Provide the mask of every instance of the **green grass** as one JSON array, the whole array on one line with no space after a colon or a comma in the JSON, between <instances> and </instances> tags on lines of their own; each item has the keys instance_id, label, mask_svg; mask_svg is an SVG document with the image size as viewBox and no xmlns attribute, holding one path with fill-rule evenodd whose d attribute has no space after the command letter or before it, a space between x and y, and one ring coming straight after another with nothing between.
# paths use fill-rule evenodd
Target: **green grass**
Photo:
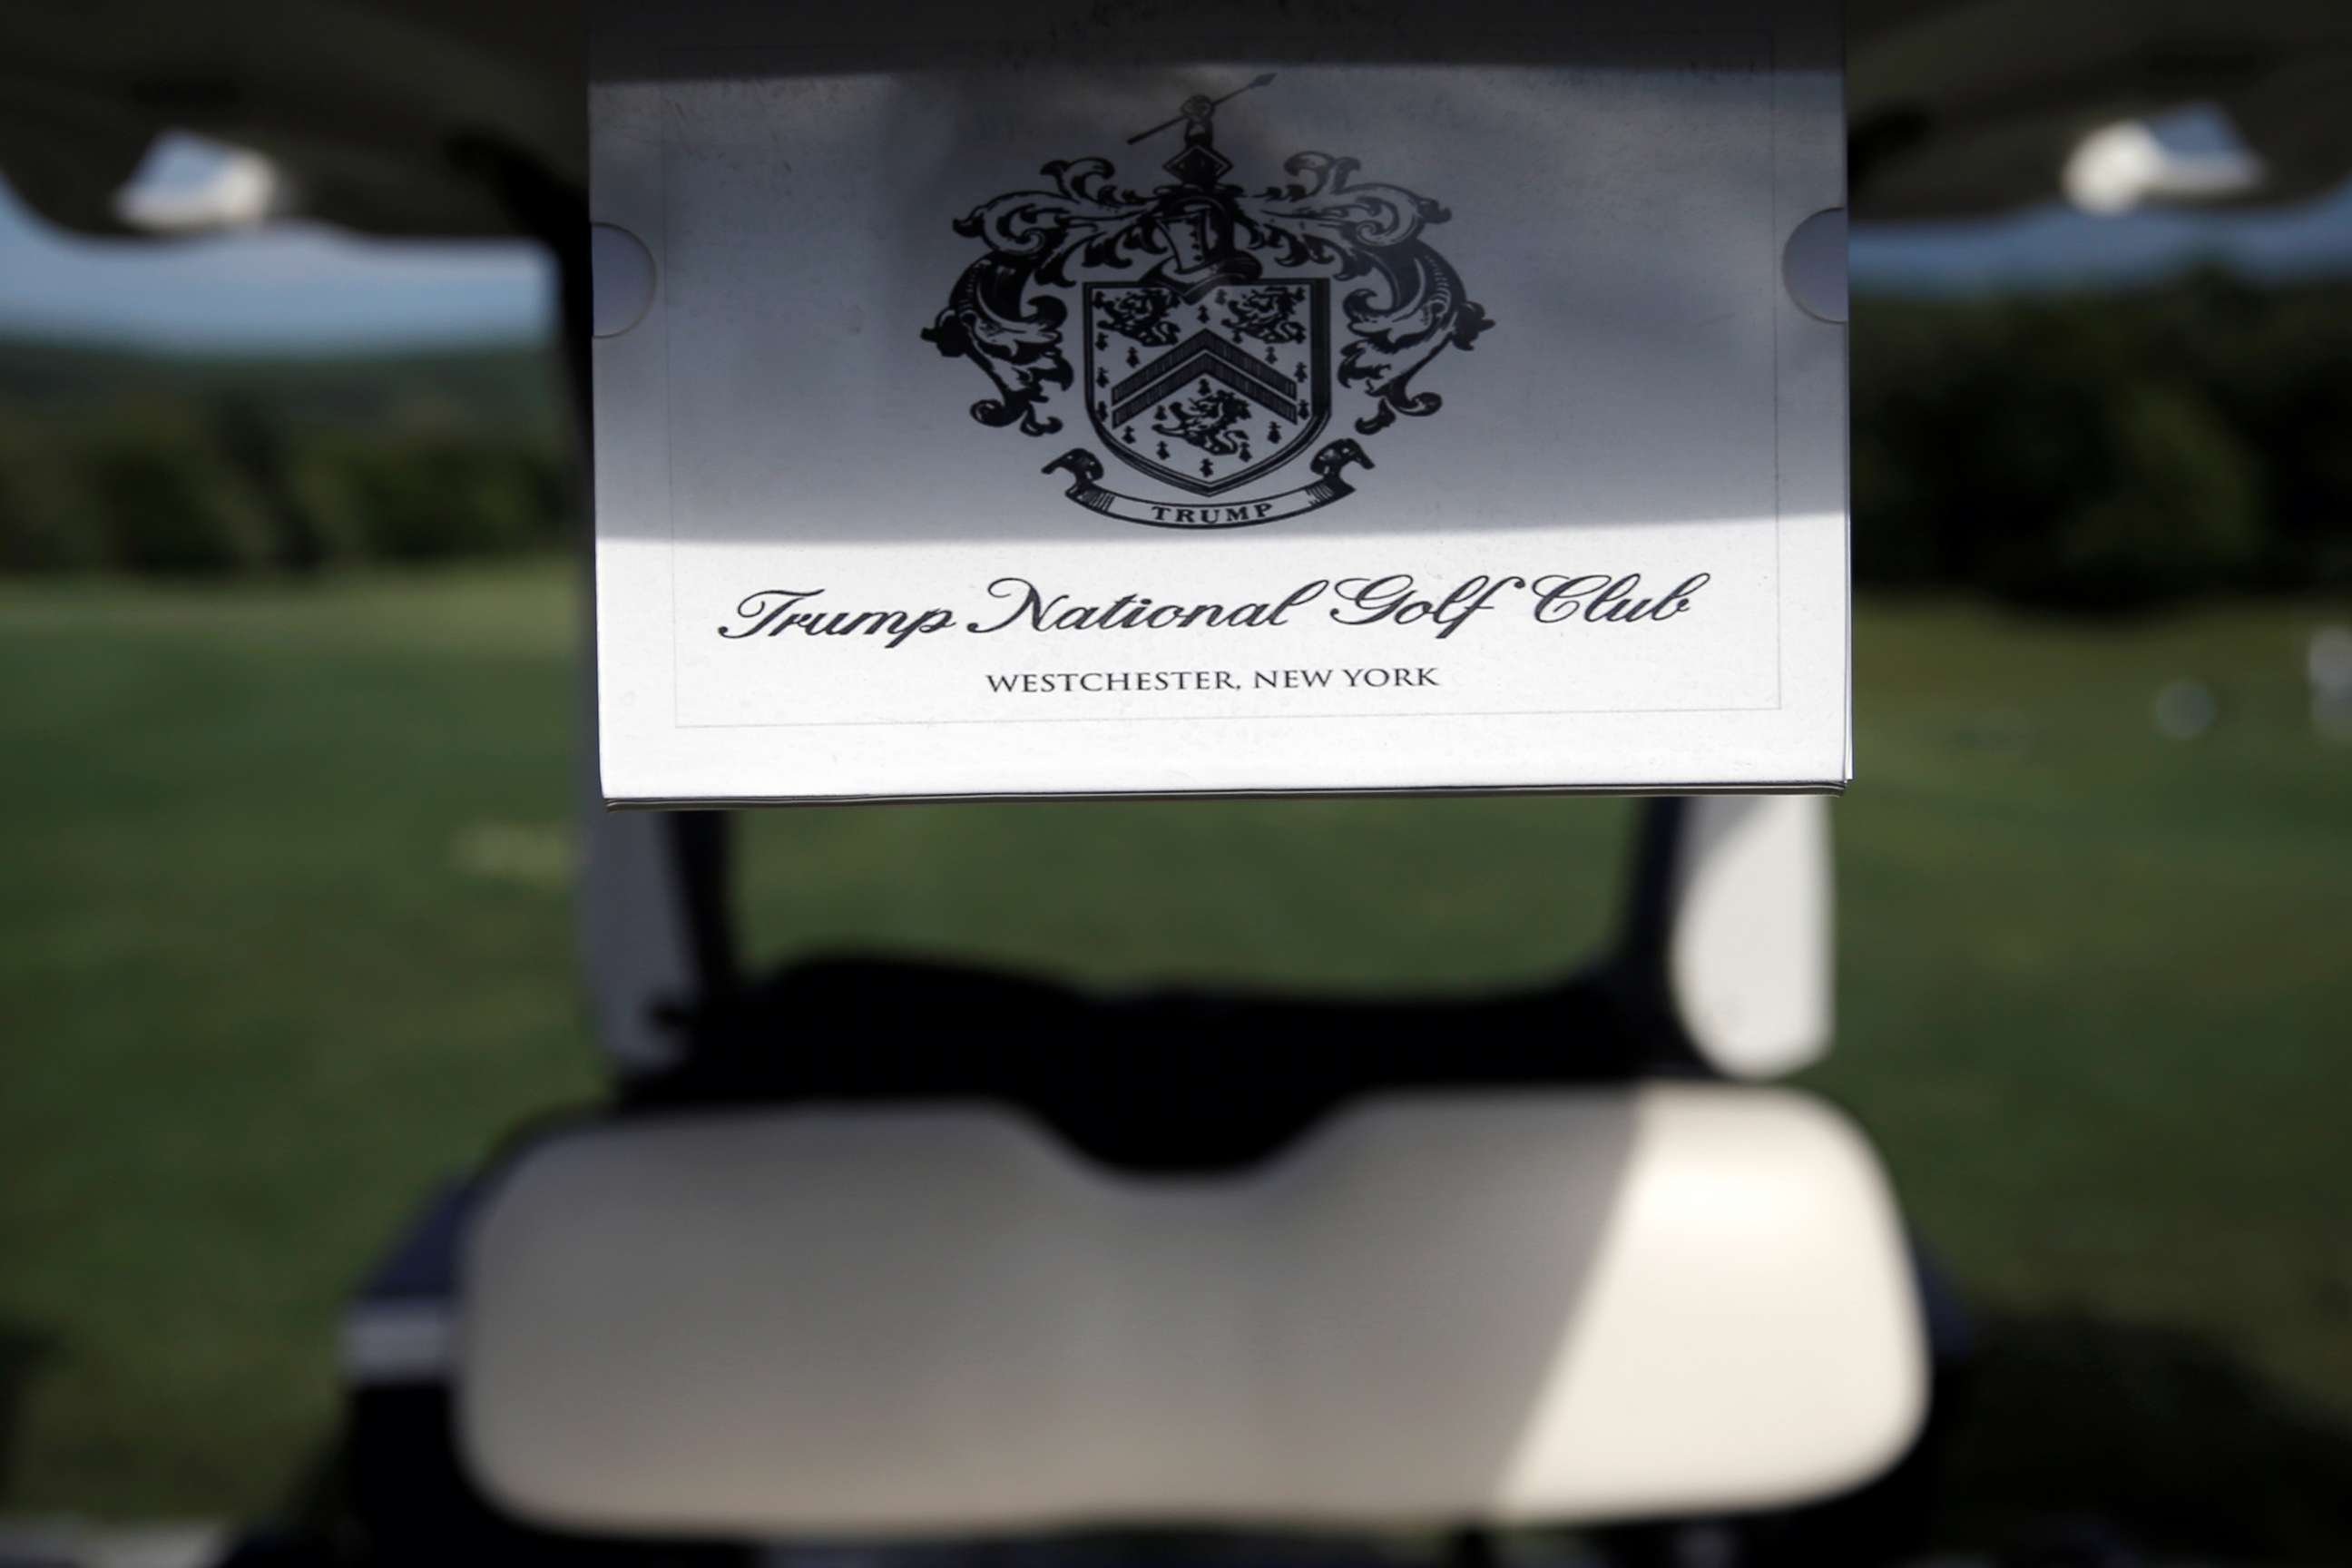
<instances>
[{"instance_id":1,"label":"green grass","mask_svg":"<svg viewBox=\"0 0 2352 1568\"><path fill-rule=\"evenodd\" d=\"M0 1512L253 1513L275 1504L331 1423L334 1308L428 1180L470 1162L520 1115L596 1091L571 968L564 845L576 605L562 569L542 565L298 586L205 589L38 584L0 593ZM1857 630L1860 784L1839 805L1842 1045L1815 1083L1854 1109L1883 1144L1914 1221L1983 1313L1977 1414L1956 1446L1955 1534L1995 1533L2042 1509L2106 1505L2186 1547L2329 1559L2352 1549L2352 1515L2333 1495L2352 1466L2352 1158L2340 1125L2352 1100L2352 751L2315 741L2305 716L2302 639L2334 610L2256 605L2132 624L2068 626L1927 603L1867 607ZM1023 805L775 812L752 823L747 915L762 955L886 946L1050 970L1104 984L1171 976L1349 989L1486 986L1549 973L1606 931L1623 879L1629 808L1618 802L1505 801ZM2164 742L2148 721L2158 685L2188 675L2215 685L2223 717L2197 742Z\"/></svg>"}]
</instances>

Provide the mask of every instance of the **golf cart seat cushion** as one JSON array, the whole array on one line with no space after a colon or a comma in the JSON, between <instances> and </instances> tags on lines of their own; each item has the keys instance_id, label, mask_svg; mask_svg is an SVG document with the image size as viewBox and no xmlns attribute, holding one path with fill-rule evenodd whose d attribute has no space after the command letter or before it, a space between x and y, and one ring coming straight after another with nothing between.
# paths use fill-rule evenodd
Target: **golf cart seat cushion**
<instances>
[{"instance_id":1,"label":"golf cart seat cushion","mask_svg":"<svg viewBox=\"0 0 2352 1568\"><path fill-rule=\"evenodd\" d=\"M1212 1179L1123 1178L1082 1163L1027 1121L992 1109L789 1109L606 1123L552 1136L509 1165L467 1239L462 1277L458 1434L472 1478L498 1505L526 1521L593 1531L751 1536L976 1534L1093 1524L1339 1527L1571 1521L1790 1505L1857 1485L1899 1457L1924 1415L1926 1367L1917 1302L1895 1212L1875 1157L1843 1118L1800 1094L1740 1087L1654 1085L1633 1089L1372 1100L1332 1119L1274 1163Z\"/></svg>"}]
</instances>

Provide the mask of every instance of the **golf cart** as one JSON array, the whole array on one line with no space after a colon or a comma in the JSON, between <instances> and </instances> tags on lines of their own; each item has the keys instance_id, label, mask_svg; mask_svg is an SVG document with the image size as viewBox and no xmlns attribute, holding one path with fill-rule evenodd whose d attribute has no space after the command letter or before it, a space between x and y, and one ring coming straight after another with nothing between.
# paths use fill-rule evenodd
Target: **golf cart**
<instances>
[{"instance_id":1,"label":"golf cart","mask_svg":"<svg viewBox=\"0 0 2352 1568\"><path fill-rule=\"evenodd\" d=\"M1196 992L1100 997L1054 982L881 956L752 973L731 927L727 814L613 815L583 773L581 949L613 1094L596 1113L522 1131L496 1161L430 1203L355 1300L342 1329L348 1416L319 1515L240 1549L248 1562L1232 1557L1348 1561L1540 1551L1556 1530L1619 1562L1887 1562L1914 1549L1959 1335L1861 1133L1816 1097L1772 1085L1828 1048L1832 1013L1829 806L1818 798L1733 795L1653 801L1612 947L1553 986L1503 997L1377 1003ZM162 5L116 5L104 33L53 11L10 16L0 168L52 220L97 232L122 225L109 198L158 131L183 126L249 149L285 175L254 201L184 208L247 218L296 209L384 233L530 233L560 257L579 389L592 323L575 21L562 5L229 6L234 26ZM2347 161L2292 109L2343 76L2342 26L2325 6L2167 7L2127 22L2077 7L1854 4L1848 21L1854 189L1881 214L1974 213L2043 195L2065 174L2116 201L2189 179L2162 152L2084 157L2089 133L2198 96L2223 102L2264 158L2269 198L2315 188ZM2219 75L2184 69L2208 26L2244 38Z\"/></svg>"}]
</instances>

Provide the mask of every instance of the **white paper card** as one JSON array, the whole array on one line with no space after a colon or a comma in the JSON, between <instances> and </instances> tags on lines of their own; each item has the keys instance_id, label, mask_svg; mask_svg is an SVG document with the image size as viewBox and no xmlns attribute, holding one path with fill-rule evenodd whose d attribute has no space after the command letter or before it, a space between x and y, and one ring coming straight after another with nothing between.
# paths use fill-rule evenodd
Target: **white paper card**
<instances>
[{"instance_id":1,"label":"white paper card","mask_svg":"<svg viewBox=\"0 0 2352 1568\"><path fill-rule=\"evenodd\" d=\"M1690 3L1632 6L1091 6L604 9L593 46L597 642L604 790L618 803L1067 795L1486 789L1841 788L1850 774L1843 281L1790 277L1807 222L1843 205L1843 100L1827 5Z\"/></svg>"}]
</instances>

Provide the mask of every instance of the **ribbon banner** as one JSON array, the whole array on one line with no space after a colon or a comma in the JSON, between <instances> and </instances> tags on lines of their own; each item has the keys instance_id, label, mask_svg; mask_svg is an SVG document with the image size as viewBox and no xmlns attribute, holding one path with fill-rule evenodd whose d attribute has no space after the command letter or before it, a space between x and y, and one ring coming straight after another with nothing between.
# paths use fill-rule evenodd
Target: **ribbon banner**
<instances>
[{"instance_id":1,"label":"ribbon banner","mask_svg":"<svg viewBox=\"0 0 2352 1568\"><path fill-rule=\"evenodd\" d=\"M1197 529L1224 529L1249 526L1302 515L1354 493L1343 472L1349 466L1376 467L1356 440L1343 438L1325 444L1309 461L1318 477L1313 483L1275 495L1243 501L1179 503L1148 500L1107 489L1098 484L1106 470L1102 460L1086 447L1074 448L1043 467L1041 472L1068 471L1073 479L1066 493L1069 500L1095 512L1147 526Z\"/></svg>"}]
</instances>

